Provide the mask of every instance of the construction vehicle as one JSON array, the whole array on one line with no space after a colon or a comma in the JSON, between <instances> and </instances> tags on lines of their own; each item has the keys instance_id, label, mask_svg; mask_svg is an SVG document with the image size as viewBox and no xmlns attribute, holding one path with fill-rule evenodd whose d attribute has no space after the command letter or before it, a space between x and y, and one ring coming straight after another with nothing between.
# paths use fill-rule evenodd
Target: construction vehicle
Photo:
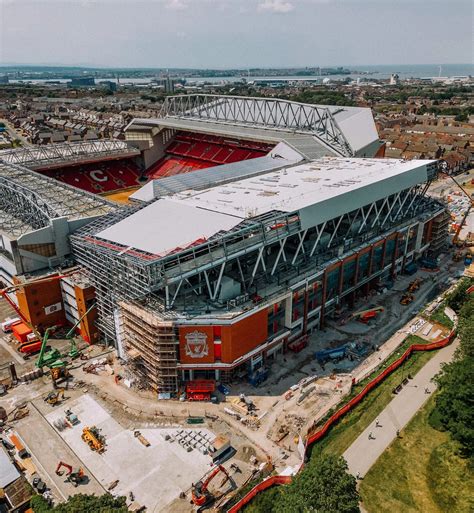
<instances>
[{"instance_id":1,"label":"construction vehicle","mask_svg":"<svg viewBox=\"0 0 474 513\"><path fill-rule=\"evenodd\" d=\"M416 279L409 283L407 290L408 293L412 293L417 291L420 287L422 282L421 278L416 278Z\"/></svg>"},{"instance_id":2,"label":"construction vehicle","mask_svg":"<svg viewBox=\"0 0 474 513\"><path fill-rule=\"evenodd\" d=\"M80 423L80 421L76 415L69 409L67 410L65 410L66 419L72 426L76 425Z\"/></svg>"},{"instance_id":3,"label":"construction vehicle","mask_svg":"<svg viewBox=\"0 0 474 513\"><path fill-rule=\"evenodd\" d=\"M61 402L64 398L65 390L64 388L60 388L60 389L52 391L44 398L44 401L51 405L51 406L55 406Z\"/></svg>"},{"instance_id":4,"label":"construction vehicle","mask_svg":"<svg viewBox=\"0 0 474 513\"><path fill-rule=\"evenodd\" d=\"M80 353L75 342L74 337L75 331L82 321L92 310L96 306L94 302L71 328L65 336L65 340L66 339L70 341L70 349L67 355L72 359L76 358Z\"/></svg>"},{"instance_id":5,"label":"construction vehicle","mask_svg":"<svg viewBox=\"0 0 474 513\"><path fill-rule=\"evenodd\" d=\"M404 293L401 298L400 303L400 304L405 306L406 305L411 304L409 303L413 302L414 298L413 294L409 293Z\"/></svg>"},{"instance_id":6,"label":"construction vehicle","mask_svg":"<svg viewBox=\"0 0 474 513\"><path fill-rule=\"evenodd\" d=\"M211 481L221 472L225 475L225 479L220 486L223 486L230 478L230 477L227 471L222 465L218 465L211 471L207 478L203 481L199 481L195 484L192 485L192 502L197 506L203 506L208 503L213 499L213 495L209 492L208 488Z\"/></svg>"},{"instance_id":7,"label":"construction vehicle","mask_svg":"<svg viewBox=\"0 0 474 513\"><path fill-rule=\"evenodd\" d=\"M347 351L347 345L343 345L336 348L317 351L315 354L315 358L319 364L324 364L329 361L338 361L346 357Z\"/></svg>"},{"instance_id":8,"label":"construction vehicle","mask_svg":"<svg viewBox=\"0 0 474 513\"><path fill-rule=\"evenodd\" d=\"M265 381L268 377L269 373L268 369L262 367L251 373L248 377L248 381L251 385L256 387L258 386Z\"/></svg>"},{"instance_id":9,"label":"construction vehicle","mask_svg":"<svg viewBox=\"0 0 474 513\"><path fill-rule=\"evenodd\" d=\"M50 369L51 378L53 383L53 387L57 387L57 385L58 381L67 379L69 376L69 372L66 366L61 366L63 367L54 367Z\"/></svg>"},{"instance_id":10,"label":"construction vehicle","mask_svg":"<svg viewBox=\"0 0 474 513\"><path fill-rule=\"evenodd\" d=\"M77 468L75 469L70 465L64 462L60 461L57 466L55 472L59 476L63 475L63 471L61 469L63 466L66 470L66 482L70 482L76 487L83 481L85 480L85 474L83 468Z\"/></svg>"},{"instance_id":11,"label":"construction vehicle","mask_svg":"<svg viewBox=\"0 0 474 513\"><path fill-rule=\"evenodd\" d=\"M432 259L424 258L422 258L419 262L421 267L425 270L432 271L437 271L439 270L439 266L437 261Z\"/></svg>"},{"instance_id":12,"label":"construction vehicle","mask_svg":"<svg viewBox=\"0 0 474 513\"><path fill-rule=\"evenodd\" d=\"M215 380L194 380L190 381L186 384L186 399L189 401L211 401L211 395L215 390Z\"/></svg>"},{"instance_id":13,"label":"construction vehicle","mask_svg":"<svg viewBox=\"0 0 474 513\"><path fill-rule=\"evenodd\" d=\"M151 445L149 441L143 436L139 430L135 430L134 432L134 436L146 447L148 447Z\"/></svg>"},{"instance_id":14,"label":"construction vehicle","mask_svg":"<svg viewBox=\"0 0 474 513\"><path fill-rule=\"evenodd\" d=\"M34 341L28 341L22 344L21 344L17 347L17 351L23 355L23 359L27 360L30 356L39 352L42 344L40 340L36 340Z\"/></svg>"},{"instance_id":15,"label":"construction vehicle","mask_svg":"<svg viewBox=\"0 0 474 513\"><path fill-rule=\"evenodd\" d=\"M384 311L384 307L378 306L380 307L376 307L369 309L353 313L350 318L350 320L356 320L363 323L367 323L372 319L376 317L379 313Z\"/></svg>"},{"instance_id":16,"label":"construction vehicle","mask_svg":"<svg viewBox=\"0 0 474 513\"><path fill-rule=\"evenodd\" d=\"M47 353L46 350L47 344L49 337L50 333L56 330L57 328L56 326L52 326L47 328L44 333L43 340L42 338L40 353L36 362L36 367L41 369L44 365L50 368L61 367L65 366L65 364L61 359L61 353L56 348L50 349Z\"/></svg>"},{"instance_id":17,"label":"construction vehicle","mask_svg":"<svg viewBox=\"0 0 474 513\"><path fill-rule=\"evenodd\" d=\"M101 435L100 430L94 426L90 427L85 427L81 437L84 442L87 443L92 451L96 451L100 454L105 451L105 439L103 435Z\"/></svg>"}]
</instances>

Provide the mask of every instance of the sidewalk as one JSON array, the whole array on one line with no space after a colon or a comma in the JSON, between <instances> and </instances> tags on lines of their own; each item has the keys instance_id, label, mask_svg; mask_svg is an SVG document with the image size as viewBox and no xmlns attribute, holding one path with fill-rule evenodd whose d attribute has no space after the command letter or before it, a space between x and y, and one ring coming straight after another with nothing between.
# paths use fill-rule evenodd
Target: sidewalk
<instances>
[{"instance_id":1,"label":"sidewalk","mask_svg":"<svg viewBox=\"0 0 474 513\"><path fill-rule=\"evenodd\" d=\"M457 340L450 345L438 351L402 390L387 406L378 417L380 426L376 427L375 420L368 427L354 442L343 455L348 464L348 469L351 474L363 477L370 468L396 437L397 430L401 430L411 419L429 398L430 394L424 393L427 387L432 393L435 389L435 384L430 381L439 371L443 363L451 361L455 351L459 344ZM369 440L369 433L372 433L373 438Z\"/></svg>"}]
</instances>

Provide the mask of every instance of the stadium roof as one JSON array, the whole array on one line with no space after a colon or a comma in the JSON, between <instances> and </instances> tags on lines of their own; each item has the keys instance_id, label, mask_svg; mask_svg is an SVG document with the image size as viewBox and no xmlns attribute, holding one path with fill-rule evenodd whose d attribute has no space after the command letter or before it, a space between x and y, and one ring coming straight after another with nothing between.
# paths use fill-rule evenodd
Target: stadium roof
<instances>
[{"instance_id":1,"label":"stadium roof","mask_svg":"<svg viewBox=\"0 0 474 513\"><path fill-rule=\"evenodd\" d=\"M380 144L371 110L367 108L313 105L272 98L259 98L195 94L167 97L161 110L162 118L152 120L138 119L131 122L127 129L140 128L159 125L182 129L217 132L235 136L239 136L268 140L287 140L285 133L309 135L313 145L326 154L331 150L332 155L349 156L358 155L363 157L367 148ZM312 159L323 155L306 155Z\"/></svg>"},{"instance_id":2,"label":"stadium roof","mask_svg":"<svg viewBox=\"0 0 474 513\"><path fill-rule=\"evenodd\" d=\"M404 161L392 159L363 159L325 158L318 161L296 165L200 191L185 191L155 202L95 235L119 244L162 256L170 252L183 249L201 239L210 237L226 231L244 221L273 212L299 213L302 229L309 228L431 179L429 166L436 161Z\"/></svg>"},{"instance_id":3,"label":"stadium roof","mask_svg":"<svg viewBox=\"0 0 474 513\"><path fill-rule=\"evenodd\" d=\"M266 173L303 160L302 156L284 143L280 143L266 156L260 157L223 165L198 170L191 173L185 173L153 180L149 182L129 197L132 199L140 201L149 201L155 198L167 196L191 189L196 191L239 180L245 178Z\"/></svg>"},{"instance_id":4,"label":"stadium roof","mask_svg":"<svg viewBox=\"0 0 474 513\"><path fill-rule=\"evenodd\" d=\"M97 216L106 214L115 210L117 206L100 197L75 188L37 173L22 166L6 163L0 159L0 230L14 236L19 236L31 230L46 227L53 218L66 217L71 220Z\"/></svg>"},{"instance_id":5,"label":"stadium roof","mask_svg":"<svg viewBox=\"0 0 474 513\"><path fill-rule=\"evenodd\" d=\"M30 168L35 169L46 167L50 168L59 165L70 164L76 162L83 163L86 159L90 161L99 159L102 160L107 157L114 158L121 158L138 155L140 153L137 149L129 147L126 142L117 140L101 140L88 142L82 141L78 142L25 147L0 151L0 159L9 164L15 164L26 165Z\"/></svg>"}]
</instances>

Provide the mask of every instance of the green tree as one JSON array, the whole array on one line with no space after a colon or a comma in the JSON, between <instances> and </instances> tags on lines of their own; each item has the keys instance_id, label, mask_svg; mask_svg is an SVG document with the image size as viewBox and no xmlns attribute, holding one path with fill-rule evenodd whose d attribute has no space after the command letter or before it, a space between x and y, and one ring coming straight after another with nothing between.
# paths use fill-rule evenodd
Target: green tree
<instances>
[{"instance_id":1,"label":"green tree","mask_svg":"<svg viewBox=\"0 0 474 513\"><path fill-rule=\"evenodd\" d=\"M466 291L471 282L467 280L448 298L458 311L458 336L460 340L460 347L451 363L444 366L441 372L436 378L440 390L436 400L436 417L444 428L449 430L453 439L459 442L465 455L472 458L474 454L474 330L474 294L468 295Z\"/></svg>"},{"instance_id":2,"label":"green tree","mask_svg":"<svg viewBox=\"0 0 474 513\"><path fill-rule=\"evenodd\" d=\"M67 502L61 503L51 508L42 496L34 496L30 503L34 513L127 513L128 509L126 505L126 498L122 497L114 498L111 494L107 494L100 496L82 494L78 494L70 497Z\"/></svg>"},{"instance_id":3,"label":"green tree","mask_svg":"<svg viewBox=\"0 0 474 513\"><path fill-rule=\"evenodd\" d=\"M454 117L455 121L462 122L466 122L470 119L469 118L467 111L462 111Z\"/></svg>"},{"instance_id":4,"label":"green tree","mask_svg":"<svg viewBox=\"0 0 474 513\"><path fill-rule=\"evenodd\" d=\"M278 513L359 513L359 497L356 487L356 479L347 473L347 464L342 457L329 455L320 457L313 463L309 463L307 467L293 479L292 483L282 489L282 494L276 502L273 512Z\"/></svg>"},{"instance_id":5,"label":"green tree","mask_svg":"<svg viewBox=\"0 0 474 513\"><path fill-rule=\"evenodd\" d=\"M474 361L472 357L464 357L455 360L444 367L441 374L436 379L441 391L436 399L436 407L441 424L451 433L452 438L458 441L461 445L466 456L471 457L474 455L474 404L473 400L474 396Z\"/></svg>"}]
</instances>

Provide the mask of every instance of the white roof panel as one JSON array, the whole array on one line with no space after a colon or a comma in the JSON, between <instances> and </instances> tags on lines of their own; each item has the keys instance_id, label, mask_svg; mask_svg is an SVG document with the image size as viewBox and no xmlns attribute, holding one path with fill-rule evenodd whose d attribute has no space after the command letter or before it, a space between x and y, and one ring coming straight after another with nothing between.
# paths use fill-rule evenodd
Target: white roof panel
<instances>
[{"instance_id":1,"label":"white roof panel","mask_svg":"<svg viewBox=\"0 0 474 513\"><path fill-rule=\"evenodd\" d=\"M403 161L395 159L366 159L324 158L313 162L301 164L193 193L185 192L174 195L173 199L185 201L187 205L200 206L207 209L245 218L253 217L273 210L292 212L319 205L324 205L320 213L323 220L331 218L364 205L427 180L426 164L433 161Z\"/></svg>"},{"instance_id":2,"label":"white roof panel","mask_svg":"<svg viewBox=\"0 0 474 513\"><path fill-rule=\"evenodd\" d=\"M20 473L19 473L2 447L0 447L0 488L4 488L20 477Z\"/></svg>"},{"instance_id":3,"label":"white roof panel","mask_svg":"<svg viewBox=\"0 0 474 513\"><path fill-rule=\"evenodd\" d=\"M208 238L222 230L229 230L241 222L273 211L298 212L302 228L306 229L354 210L428 180L428 165L436 161L420 160L405 161L394 159L333 158L327 157L311 162L287 166L281 169L219 185L202 190L185 190L155 202L96 235L100 237L156 254L163 255L178 248L184 248L203 238Z\"/></svg>"},{"instance_id":4,"label":"white roof panel","mask_svg":"<svg viewBox=\"0 0 474 513\"><path fill-rule=\"evenodd\" d=\"M241 222L240 218L224 213L215 212L193 205L188 205L184 202L178 202L166 199L160 199L126 218L98 233L97 236L131 248L136 248L157 255L165 255L179 248L184 248L194 244L201 239L207 239L222 230L229 230Z\"/></svg>"}]
</instances>

